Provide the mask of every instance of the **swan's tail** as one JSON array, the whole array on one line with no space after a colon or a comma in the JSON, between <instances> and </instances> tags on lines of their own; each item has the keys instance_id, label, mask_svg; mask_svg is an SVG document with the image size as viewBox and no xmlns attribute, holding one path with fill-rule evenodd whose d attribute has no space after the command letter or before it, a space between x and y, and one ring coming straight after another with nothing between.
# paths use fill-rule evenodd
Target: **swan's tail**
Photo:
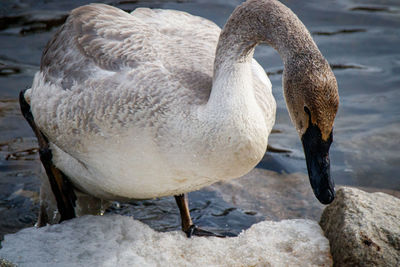
<instances>
[{"instance_id":1,"label":"swan's tail","mask_svg":"<svg viewBox=\"0 0 400 267\"><path fill-rule=\"evenodd\" d=\"M32 89L31 88L27 88L29 89L26 89L20 92L20 98L23 97L25 101L29 104L30 104L31 98Z\"/></svg>"}]
</instances>

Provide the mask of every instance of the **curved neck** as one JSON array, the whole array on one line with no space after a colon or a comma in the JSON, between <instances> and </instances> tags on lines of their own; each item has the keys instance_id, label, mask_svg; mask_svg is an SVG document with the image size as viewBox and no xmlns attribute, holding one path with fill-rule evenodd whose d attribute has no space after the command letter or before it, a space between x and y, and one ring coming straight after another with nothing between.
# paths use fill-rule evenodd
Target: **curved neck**
<instances>
[{"instance_id":1,"label":"curved neck","mask_svg":"<svg viewBox=\"0 0 400 267\"><path fill-rule=\"evenodd\" d=\"M218 78L221 71L224 72L238 64L248 62L252 59L255 46L260 43L266 43L278 51L286 67L293 65L287 63L315 60L323 58L307 29L303 24L291 10L279 2L274 0L249 0L236 8L230 17L221 33L216 52L214 67L214 81Z\"/></svg>"}]
</instances>

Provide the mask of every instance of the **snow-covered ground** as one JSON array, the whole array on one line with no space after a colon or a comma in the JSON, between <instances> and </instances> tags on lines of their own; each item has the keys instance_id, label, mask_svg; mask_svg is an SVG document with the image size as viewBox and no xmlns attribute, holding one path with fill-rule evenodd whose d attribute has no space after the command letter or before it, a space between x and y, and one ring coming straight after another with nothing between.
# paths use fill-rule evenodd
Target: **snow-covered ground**
<instances>
[{"instance_id":1,"label":"snow-covered ground","mask_svg":"<svg viewBox=\"0 0 400 267\"><path fill-rule=\"evenodd\" d=\"M105 216L85 216L56 225L51 225L41 228L26 228L15 234L6 235L0 250L0 258L4 258L20 266L193 266L332 266L331 258L329 250L329 244L317 222L309 220L286 220L278 222L264 221L256 224L236 237L230 238L202 237L193 237L189 239L182 232L178 231L163 233L154 231L148 226L130 217L117 215L107 215Z\"/></svg>"}]
</instances>

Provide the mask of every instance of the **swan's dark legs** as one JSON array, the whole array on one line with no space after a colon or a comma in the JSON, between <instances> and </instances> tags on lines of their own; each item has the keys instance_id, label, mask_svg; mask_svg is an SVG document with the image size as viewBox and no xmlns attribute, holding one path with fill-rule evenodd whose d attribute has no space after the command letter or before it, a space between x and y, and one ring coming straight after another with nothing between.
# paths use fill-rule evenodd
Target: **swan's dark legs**
<instances>
[{"instance_id":1,"label":"swan's dark legs","mask_svg":"<svg viewBox=\"0 0 400 267\"><path fill-rule=\"evenodd\" d=\"M186 234L189 239L192 235L201 236L208 236L225 237L225 236L214 233L204 230L201 229L194 225L191 219L190 213L188 205L188 199L186 194L182 194L180 195L176 195L175 198L177 204L179 208L181 217L182 229Z\"/></svg>"},{"instance_id":2,"label":"swan's dark legs","mask_svg":"<svg viewBox=\"0 0 400 267\"><path fill-rule=\"evenodd\" d=\"M182 230L186 233L187 233L188 237L190 237L188 232L192 226L193 224L191 218L189 209L188 205L187 196L186 194L182 194L180 195L176 195L175 198L177 204L180 211L181 219Z\"/></svg>"},{"instance_id":3,"label":"swan's dark legs","mask_svg":"<svg viewBox=\"0 0 400 267\"><path fill-rule=\"evenodd\" d=\"M75 211L74 209L76 198L72 185L67 178L65 174L60 171L52 162L52 152L49 146L48 140L35 124L33 116L30 109L30 105L26 101L24 96L25 90L20 93L19 99L21 111L23 115L28 122L35 134L37 138L39 146L39 151L40 159L44 167L49 180L49 182L57 203L57 207L60 214L60 222L66 220L70 219L75 217ZM42 211L39 220L39 226L46 225L45 218Z\"/></svg>"}]
</instances>

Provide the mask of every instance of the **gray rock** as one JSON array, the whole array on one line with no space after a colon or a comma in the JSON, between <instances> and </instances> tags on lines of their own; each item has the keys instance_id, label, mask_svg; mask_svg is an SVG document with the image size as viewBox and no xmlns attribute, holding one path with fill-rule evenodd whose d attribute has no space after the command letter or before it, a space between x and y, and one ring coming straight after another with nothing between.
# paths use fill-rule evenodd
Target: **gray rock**
<instances>
[{"instance_id":1,"label":"gray rock","mask_svg":"<svg viewBox=\"0 0 400 267\"><path fill-rule=\"evenodd\" d=\"M384 193L369 193L353 188L340 188L337 192L337 196L334 202L325 209L321 217L320 224L330 242L331 251L333 259L334 266L400 266L400 199Z\"/></svg>"}]
</instances>

